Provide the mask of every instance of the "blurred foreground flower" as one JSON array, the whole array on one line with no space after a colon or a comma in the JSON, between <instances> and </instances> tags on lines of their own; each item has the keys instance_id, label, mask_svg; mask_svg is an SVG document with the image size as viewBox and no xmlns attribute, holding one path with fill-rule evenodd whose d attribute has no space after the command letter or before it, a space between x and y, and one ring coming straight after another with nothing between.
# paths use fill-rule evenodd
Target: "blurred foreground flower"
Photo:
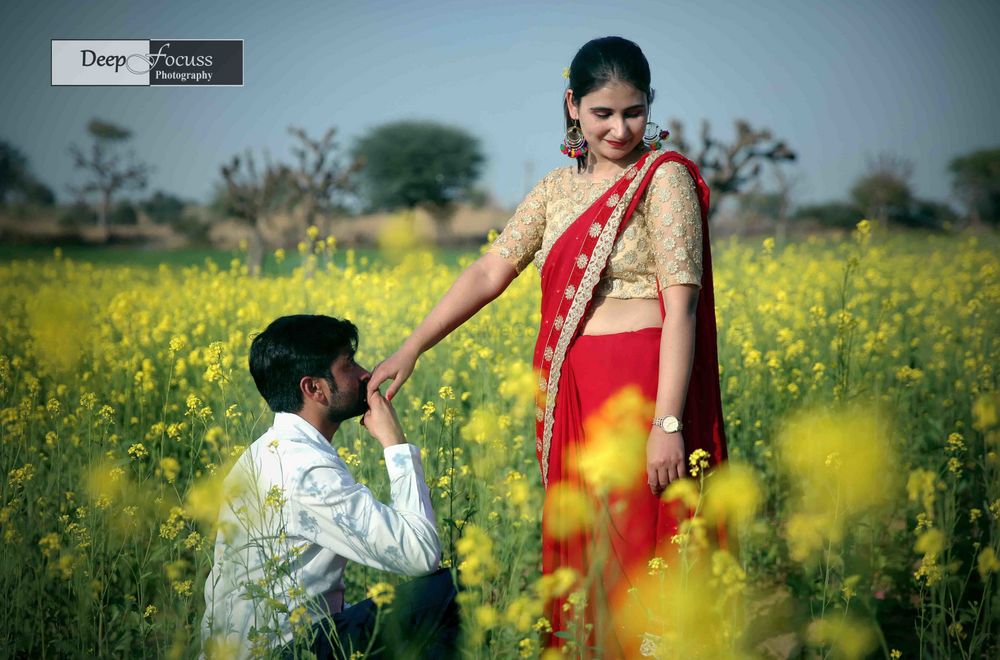
<instances>
[{"instance_id":1,"label":"blurred foreground flower","mask_svg":"<svg viewBox=\"0 0 1000 660\"><path fill-rule=\"evenodd\" d=\"M891 504L896 493L896 462L891 445L891 430L875 411L861 408L806 410L790 419L778 437L781 465L793 487L786 532L793 557L801 562L813 558L825 541L839 542L842 538L845 524L855 517Z\"/></svg>"},{"instance_id":2,"label":"blurred foreground flower","mask_svg":"<svg viewBox=\"0 0 1000 660\"><path fill-rule=\"evenodd\" d=\"M1000 393L996 392L991 392L978 396L972 407L973 419L973 427L984 432L997 425L1000 420Z\"/></svg>"},{"instance_id":3,"label":"blurred foreground flower","mask_svg":"<svg viewBox=\"0 0 1000 660\"><path fill-rule=\"evenodd\" d=\"M591 498L579 488L568 482L557 482L549 485L546 491L543 516L543 523L546 533L557 539L563 539L590 530L594 523L595 505Z\"/></svg>"},{"instance_id":4,"label":"blurred foreground flower","mask_svg":"<svg viewBox=\"0 0 1000 660\"><path fill-rule=\"evenodd\" d=\"M539 598L546 601L552 598L557 598L566 595L573 587L577 585L581 577L574 569L567 567L560 567L551 573L539 577L534 586L536 592Z\"/></svg>"},{"instance_id":5,"label":"blurred foreground flower","mask_svg":"<svg viewBox=\"0 0 1000 660\"><path fill-rule=\"evenodd\" d=\"M864 658L877 647L877 636L870 624L853 618L837 615L837 616L813 621L808 628L807 635L809 642L818 646L829 646L833 652L833 657L848 660Z\"/></svg>"},{"instance_id":6,"label":"blurred foreground flower","mask_svg":"<svg viewBox=\"0 0 1000 660\"><path fill-rule=\"evenodd\" d=\"M253 492L253 479L241 470L232 470L235 461L230 461L202 478L191 486L187 493L184 506L188 516L210 529L215 529L219 522L220 507L229 500L243 497ZM250 502L242 513L241 521L246 525L254 525L260 522L267 498L267 493L258 493L255 502Z\"/></svg>"},{"instance_id":7,"label":"blurred foreground flower","mask_svg":"<svg viewBox=\"0 0 1000 660\"><path fill-rule=\"evenodd\" d=\"M131 472L124 469L116 462L102 461L92 465L85 477L84 486L91 501L97 509L112 512L120 512L126 515L108 515L108 529L118 541L132 538L141 530L166 517L171 506L162 498L154 496L155 492L148 487L148 483L141 485L131 478Z\"/></svg>"},{"instance_id":8,"label":"blurred foreground flower","mask_svg":"<svg viewBox=\"0 0 1000 660\"><path fill-rule=\"evenodd\" d=\"M758 510L763 497L762 489L754 473L748 466L732 461L727 461L712 473L706 483L702 513L708 522L729 523L739 525L749 522Z\"/></svg>"},{"instance_id":9,"label":"blurred foreground flower","mask_svg":"<svg viewBox=\"0 0 1000 660\"><path fill-rule=\"evenodd\" d=\"M744 576L732 557L723 551L716 551L718 557L710 563L698 562L684 570L673 566L640 576L626 597L612 609L615 631L630 657L638 656L640 647L651 657L715 660L747 657L739 648L744 625L740 615Z\"/></svg>"},{"instance_id":10,"label":"blurred foreground flower","mask_svg":"<svg viewBox=\"0 0 1000 660\"><path fill-rule=\"evenodd\" d=\"M579 475L598 492L605 492L633 488L645 472L646 458L646 447L654 405L637 387L629 386L609 397L599 410L589 416L584 423L585 445L580 449L575 467Z\"/></svg>"},{"instance_id":11,"label":"blurred foreground flower","mask_svg":"<svg viewBox=\"0 0 1000 660\"><path fill-rule=\"evenodd\" d=\"M984 582L990 573L1000 571L1000 560L991 546L980 552L977 558L977 569Z\"/></svg>"},{"instance_id":12,"label":"blurred foreground flower","mask_svg":"<svg viewBox=\"0 0 1000 660\"><path fill-rule=\"evenodd\" d=\"M456 542L455 546L460 562L458 567L460 579L464 586L479 586L486 580L495 576L499 568L493 555L493 541L486 531L474 524L466 524L463 529L462 537Z\"/></svg>"}]
</instances>

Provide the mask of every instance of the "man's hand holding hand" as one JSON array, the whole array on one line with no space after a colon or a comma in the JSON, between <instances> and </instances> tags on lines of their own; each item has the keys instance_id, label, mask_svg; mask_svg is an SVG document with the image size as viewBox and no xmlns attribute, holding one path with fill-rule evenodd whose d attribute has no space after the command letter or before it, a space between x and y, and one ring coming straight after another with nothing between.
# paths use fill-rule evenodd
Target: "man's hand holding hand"
<instances>
[{"instance_id":1,"label":"man's hand holding hand","mask_svg":"<svg viewBox=\"0 0 1000 660\"><path fill-rule=\"evenodd\" d=\"M362 424L377 441L385 448L392 446L407 443L404 434L395 411L390 402L377 390L369 394L368 399L369 410L362 417Z\"/></svg>"}]
</instances>

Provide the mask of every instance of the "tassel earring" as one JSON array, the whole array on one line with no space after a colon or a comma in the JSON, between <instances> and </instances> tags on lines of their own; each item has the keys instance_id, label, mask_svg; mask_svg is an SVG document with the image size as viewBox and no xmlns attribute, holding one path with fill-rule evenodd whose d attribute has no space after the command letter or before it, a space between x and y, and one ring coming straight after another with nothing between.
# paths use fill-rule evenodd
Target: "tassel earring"
<instances>
[{"instance_id":1,"label":"tassel earring","mask_svg":"<svg viewBox=\"0 0 1000 660\"><path fill-rule=\"evenodd\" d=\"M583 156L587 154L589 149L581 129L578 120L576 125L572 126L567 130L566 135L561 145L560 149L563 154L571 158L575 158Z\"/></svg>"},{"instance_id":2,"label":"tassel earring","mask_svg":"<svg viewBox=\"0 0 1000 660\"><path fill-rule=\"evenodd\" d=\"M643 137L643 142L647 148L654 151L660 149L662 142L669 138L669 131L665 130L661 130L659 125L651 121L646 124Z\"/></svg>"}]
</instances>

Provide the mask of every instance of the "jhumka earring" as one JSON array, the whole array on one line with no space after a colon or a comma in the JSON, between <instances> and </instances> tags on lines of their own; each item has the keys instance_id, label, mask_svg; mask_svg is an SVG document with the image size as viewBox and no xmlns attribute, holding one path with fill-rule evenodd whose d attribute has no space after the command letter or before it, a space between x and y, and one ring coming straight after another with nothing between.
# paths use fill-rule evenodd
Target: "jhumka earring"
<instances>
[{"instance_id":1,"label":"jhumka earring","mask_svg":"<svg viewBox=\"0 0 1000 660\"><path fill-rule=\"evenodd\" d=\"M588 153L588 146L578 122L578 120L576 125L572 126L567 130L566 135L561 145L560 149L563 154L571 158L575 158L583 156Z\"/></svg>"},{"instance_id":2,"label":"jhumka earring","mask_svg":"<svg viewBox=\"0 0 1000 660\"><path fill-rule=\"evenodd\" d=\"M656 150L660 149L662 142L669 138L669 131L665 130L661 130L659 126L654 122L650 121L646 125L643 137L643 143L651 150Z\"/></svg>"}]
</instances>

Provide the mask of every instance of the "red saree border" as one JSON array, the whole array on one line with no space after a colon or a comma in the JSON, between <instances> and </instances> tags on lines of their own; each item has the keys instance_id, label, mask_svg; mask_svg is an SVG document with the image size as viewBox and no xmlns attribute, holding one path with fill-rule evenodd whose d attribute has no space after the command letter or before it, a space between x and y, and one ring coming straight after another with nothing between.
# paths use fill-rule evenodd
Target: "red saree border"
<instances>
[{"instance_id":1,"label":"red saree border","mask_svg":"<svg viewBox=\"0 0 1000 660\"><path fill-rule=\"evenodd\" d=\"M695 360L684 417L686 451L704 447L717 462L725 458L726 453L721 410L709 239L707 221L709 190L693 162L676 152L653 151L646 154L606 191L566 229L552 247L542 268L542 287L541 322L535 348L533 363L538 379L536 394L536 448L544 486L548 485L548 471L555 404L563 361L589 307L597 284L608 262L615 243L648 186L656 169L665 162L680 162L686 166L697 185L703 234L703 266L702 287L698 303ZM710 419L699 419L702 410L710 413ZM695 443L688 442L691 431L697 436Z\"/></svg>"}]
</instances>

